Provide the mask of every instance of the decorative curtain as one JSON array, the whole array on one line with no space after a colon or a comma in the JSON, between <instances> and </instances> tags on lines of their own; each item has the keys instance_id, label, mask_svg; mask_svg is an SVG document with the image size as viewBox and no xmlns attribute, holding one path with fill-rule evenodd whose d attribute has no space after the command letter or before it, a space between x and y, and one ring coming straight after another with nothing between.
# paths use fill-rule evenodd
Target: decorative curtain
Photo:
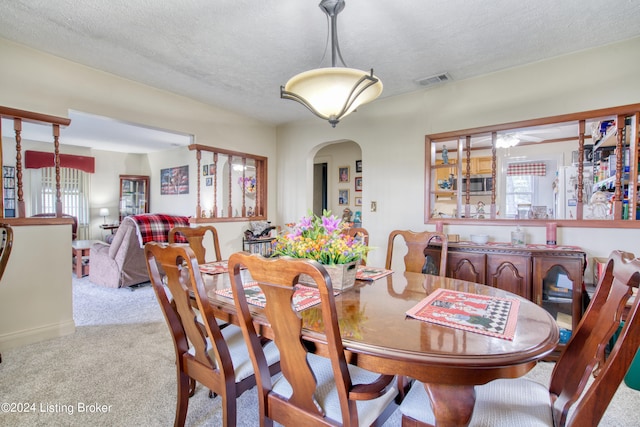
<instances>
[{"instance_id":1,"label":"decorative curtain","mask_svg":"<svg viewBox=\"0 0 640 427\"><path fill-rule=\"evenodd\" d=\"M524 163L508 163L507 174L509 176L523 175L534 176L546 176L546 164L541 162L528 162Z\"/></svg>"}]
</instances>

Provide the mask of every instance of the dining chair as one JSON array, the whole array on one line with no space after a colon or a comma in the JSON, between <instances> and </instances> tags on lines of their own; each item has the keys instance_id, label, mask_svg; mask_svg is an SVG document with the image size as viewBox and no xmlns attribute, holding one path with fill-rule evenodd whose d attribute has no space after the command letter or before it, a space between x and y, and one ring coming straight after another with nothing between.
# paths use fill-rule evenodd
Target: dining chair
<instances>
[{"instance_id":1,"label":"dining chair","mask_svg":"<svg viewBox=\"0 0 640 427\"><path fill-rule=\"evenodd\" d=\"M418 232L407 230L394 230L389 235L385 268L392 269L392 262L395 238L399 235L404 239L407 247L407 252L404 258L405 267L405 271L410 272L432 274L442 276L446 276L447 257L448 249L448 239L446 234L439 232L432 232L428 231ZM425 256L424 249L432 242L439 242L440 252L439 260L432 259L432 256ZM435 266L439 262L439 267Z\"/></svg>"},{"instance_id":2,"label":"dining chair","mask_svg":"<svg viewBox=\"0 0 640 427\"><path fill-rule=\"evenodd\" d=\"M232 254L229 260L229 267L232 290L241 327L250 352L257 379L261 426L272 426L274 422L284 425L341 425L345 426L370 425L376 422L382 423L398 407L393 401L397 394L393 376L374 373L348 363L341 337L331 280L325 269L315 261L289 258L268 259L256 254L240 252ZM303 338L303 320L292 304L295 287L301 274L306 274L314 280L318 288L325 334L326 349L320 356L311 352L312 345L305 345ZM254 321L244 291L244 285L249 279L260 287L266 301L264 314L273 334L274 340L280 351L282 376L274 380L266 372L266 359L255 329ZM246 268L251 278L247 279L245 274L241 273L241 268Z\"/></svg>"},{"instance_id":3,"label":"dining chair","mask_svg":"<svg viewBox=\"0 0 640 427\"><path fill-rule=\"evenodd\" d=\"M607 346L612 337L618 331L624 306L640 283L640 259L627 252L614 251L610 256L589 306L552 371L549 388L528 378L501 379L476 387L476 402L469 426L582 426L598 424L629 368L640 344L640 299L636 298L629 311L623 326L613 346ZM402 425L406 427L430 425L434 422L424 385L416 381L401 405Z\"/></svg>"},{"instance_id":4,"label":"dining chair","mask_svg":"<svg viewBox=\"0 0 640 427\"><path fill-rule=\"evenodd\" d=\"M189 246L182 244L161 244L152 242L145 245L145 258L154 290L172 335L176 356L177 382L177 402L174 426L183 426L186 418L189 397L195 392L196 381L210 389L210 396L220 395L222 399L223 417L223 426L236 426L236 398L256 385L253 369L240 327L229 325L223 329L219 327L208 299L195 254ZM261 344L266 343L263 350L265 357L265 375L279 373L279 356L277 348L273 342L262 340ZM198 314L192 305L193 299L196 303ZM168 296L165 286L170 290ZM165 275L159 272L161 267Z\"/></svg>"},{"instance_id":5,"label":"dining chair","mask_svg":"<svg viewBox=\"0 0 640 427\"><path fill-rule=\"evenodd\" d=\"M368 246L369 242L369 235L368 231L364 228L360 227L352 227L347 230L347 234L357 240L361 241L364 245ZM360 262L360 265L366 265L366 260L362 259Z\"/></svg>"},{"instance_id":6,"label":"dining chair","mask_svg":"<svg viewBox=\"0 0 640 427\"><path fill-rule=\"evenodd\" d=\"M219 242L217 230L214 226L200 226L196 227L181 226L172 228L169 232L168 237L168 243L176 243L176 235L182 235L188 241L189 245L195 254L199 264L203 264L209 261L221 261L222 259ZM204 245L204 239L209 231L212 239L215 255L215 259L206 260L206 249Z\"/></svg>"},{"instance_id":7,"label":"dining chair","mask_svg":"<svg viewBox=\"0 0 640 427\"><path fill-rule=\"evenodd\" d=\"M4 223L0 223L0 279L2 278L8 262L11 253L13 242L13 231L12 227L8 224ZM2 357L0 352L0 364L2 361Z\"/></svg>"}]
</instances>

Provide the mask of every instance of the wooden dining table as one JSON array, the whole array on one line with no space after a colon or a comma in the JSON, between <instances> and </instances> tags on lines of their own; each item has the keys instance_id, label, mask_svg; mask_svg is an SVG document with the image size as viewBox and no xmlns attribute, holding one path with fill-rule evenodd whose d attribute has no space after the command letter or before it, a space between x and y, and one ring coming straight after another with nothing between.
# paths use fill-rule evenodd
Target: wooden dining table
<instances>
[{"instance_id":1,"label":"wooden dining table","mask_svg":"<svg viewBox=\"0 0 640 427\"><path fill-rule=\"evenodd\" d=\"M335 299L344 348L349 354L351 362L363 368L383 374L403 375L424 382L438 426L463 426L469 424L475 402L474 386L500 378L513 378L522 376L532 369L538 361L554 350L558 342L559 330L552 316L541 307L514 294L488 286L450 278L409 272L396 272L374 281L357 281L355 286L340 293ZM519 303L515 333L512 340L486 335L407 317L406 312L439 288L483 295L517 299ZM214 291L230 287L228 274L203 274L209 299L218 318L238 324L233 300ZM301 310L304 338L321 353L325 342L320 304ZM260 306L249 305L261 334L270 337L269 326Z\"/></svg>"}]
</instances>

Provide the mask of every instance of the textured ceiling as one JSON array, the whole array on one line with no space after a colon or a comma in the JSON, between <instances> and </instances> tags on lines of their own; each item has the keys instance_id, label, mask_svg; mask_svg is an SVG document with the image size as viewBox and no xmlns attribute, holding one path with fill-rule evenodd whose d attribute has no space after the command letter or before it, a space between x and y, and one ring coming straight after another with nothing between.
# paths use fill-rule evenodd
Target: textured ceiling
<instances>
[{"instance_id":1,"label":"textured ceiling","mask_svg":"<svg viewBox=\"0 0 640 427\"><path fill-rule=\"evenodd\" d=\"M279 87L295 74L313 68L329 65L328 58L323 58L327 37L327 21L316 0L109 0L1 0L0 36L85 65L234 111L273 124L308 118L311 114L299 104L279 98ZM384 84L383 98L422 89L415 80L447 71L453 80L459 80L640 36L640 1L636 0L403 0L346 0L346 7L337 19L341 51L348 66L367 70L371 67Z\"/></svg>"}]
</instances>

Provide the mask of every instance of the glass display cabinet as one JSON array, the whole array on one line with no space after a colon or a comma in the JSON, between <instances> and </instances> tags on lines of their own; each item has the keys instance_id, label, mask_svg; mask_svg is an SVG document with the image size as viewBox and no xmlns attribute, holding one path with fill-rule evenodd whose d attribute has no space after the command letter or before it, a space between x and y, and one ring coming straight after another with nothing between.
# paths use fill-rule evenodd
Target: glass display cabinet
<instances>
[{"instance_id":1,"label":"glass display cabinet","mask_svg":"<svg viewBox=\"0 0 640 427\"><path fill-rule=\"evenodd\" d=\"M120 175L120 195L119 218L120 222L125 217L131 215L135 215L149 212L149 176L135 175Z\"/></svg>"}]
</instances>

